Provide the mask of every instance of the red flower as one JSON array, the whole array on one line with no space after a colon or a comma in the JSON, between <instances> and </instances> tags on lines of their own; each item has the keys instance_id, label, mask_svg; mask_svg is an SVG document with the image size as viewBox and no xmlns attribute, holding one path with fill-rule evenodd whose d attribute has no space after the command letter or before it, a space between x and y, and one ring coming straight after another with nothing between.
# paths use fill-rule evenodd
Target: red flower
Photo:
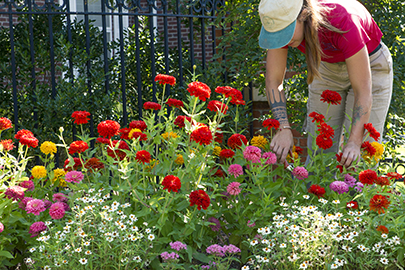
<instances>
[{"instance_id":1,"label":"red flower","mask_svg":"<svg viewBox=\"0 0 405 270\"><path fill-rule=\"evenodd\" d=\"M120 126L121 125L117 122L112 120L105 120L98 124L97 128L98 132L101 137L105 137L110 138L114 136L115 135L119 134Z\"/></svg>"},{"instance_id":2,"label":"red flower","mask_svg":"<svg viewBox=\"0 0 405 270\"><path fill-rule=\"evenodd\" d=\"M388 228L384 227L386 226L381 225L377 227L376 230L382 232L380 233L388 234L389 232Z\"/></svg>"},{"instance_id":3,"label":"red flower","mask_svg":"<svg viewBox=\"0 0 405 270\"><path fill-rule=\"evenodd\" d=\"M131 128L123 128L119 130L120 137L121 139L125 139L127 140L130 138L128 137L130 130L131 132Z\"/></svg>"},{"instance_id":4,"label":"red flower","mask_svg":"<svg viewBox=\"0 0 405 270\"><path fill-rule=\"evenodd\" d=\"M93 157L89 159L84 163L85 168L89 169L93 169L95 171L99 170L104 168L104 164L97 158L95 157Z\"/></svg>"},{"instance_id":5,"label":"red flower","mask_svg":"<svg viewBox=\"0 0 405 270\"><path fill-rule=\"evenodd\" d=\"M217 93L226 95L224 96L227 97L231 97L231 95L232 89L237 90L229 86L220 86L215 89L216 94Z\"/></svg>"},{"instance_id":6,"label":"red flower","mask_svg":"<svg viewBox=\"0 0 405 270\"><path fill-rule=\"evenodd\" d=\"M14 145L11 139L6 139L8 140L1 140L0 143L5 151L11 151L14 147Z\"/></svg>"},{"instance_id":7,"label":"red flower","mask_svg":"<svg viewBox=\"0 0 405 270\"><path fill-rule=\"evenodd\" d=\"M380 133L373 127L372 123L366 123L365 125L364 123L364 128L368 131L370 136L376 141L378 141L380 136Z\"/></svg>"},{"instance_id":8,"label":"red flower","mask_svg":"<svg viewBox=\"0 0 405 270\"><path fill-rule=\"evenodd\" d=\"M228 109L228 106L220 101L216 100L212 100L208 103L207 107L210 111L221 112L224 114L226 114Z\"/></svg>"},{"instance_id":9,"label":"red flower","mask_svg":"<svg viewBox=\"0 0 405 270\"><path fill-rule=\"evenodd\" d=\"M216 177L225 178L225 174L223 170L219 168L218 168L216 172L212 175L212 177Z\"/></svg>"},{"instance_id":10,"label":"red flower","mask_svg":"<svg viewBox=\"0 0 405 270\"><path fill-rule=\"evenodd\" d=\"M131 135L130 139L134 139L135 140L139 139L139 141L146 141L147 139L147 135L141 132L133 132Z\"/></svg>"},{"instance_id":11,"label":"red flower","mask_svg":"<svg viewBox=\"0 0 405 270\"><path fill-rule=\"evenodd\" d=\"M209 128L205 126L203 126L196 129L192 132L190 136L190 140L193 140L201 145L208 145L212 142L213 138L212 134Z\"/></svg>"},{"instance_id":12,"label":"red flower","mask_svg":"<svg viewBox=\"0 0 405 270\"><path fill-rule=\"evenodd\" d=\"M111 142L113 143L111 145L110 143L107 149L107 154L111 157L117 159L122 160L126 157L126 153L123 151L120 150L130 150L128 145L125 141L119 140L121 141L115 140ZM118 148L117 146L118 143Z\"/></svg>"},{"instance_id":13,"label":"red flower","mask_svg":"<svg viewBox=\"0 0 405 270\"><path fill-rule=\"evenodd\" d=\"M318 125L318 130L319 134L323 136L324 137L328 137L333 138L334 136L334 131L332 127L326 123L324 122L323 122Z\"/></svg>"},{"instance_id":14,"label":"red flower","mask_svg":"<svg viewBox=\"0 0 405 270\"><path fill-rule=\"evenodd\" d=\"M247 140L245 136L240 134L233 134L228 140L227 142L228 146L232 149L240 148L243 144L246 145L247 145Z\"/></svg>"},{"instance_id":15,"label":"red flower","mask_svg":"<svg viewBox=\"0 0 405 270\"><path fill-rule=\"evenodd\" d=\"M391 179L391 180L395 179L397 180L402 178L404 177L400 174L395 172L390 172L385 175Z\"/></svg>"},{"instance_id":16,"label":"red flower","mask_svg":"<svg viewBox=\"0 0 405 270\"><path fill-rule=\"evenodd\" d=\"M76 157L73 158L74 162L73 167L68 167L70 161L68 160L70 159L66 159L64 163L64 170L67 171L76 170L82 167L82 164L80 159Z\"/></svg>"},{"instance_id":17,"label":"red flower","mask_svg":"<svg viewBox=\"0 0 405 270\"><path fill-rule=\"evenodd\" d=\"M129 127L131 129L137 128L138 129L142 131L142 132L146 130L147 126L145 122L141 120L137 120L130 122Z\"/></svg>"},{"instance_id":18,"label":"red flower","mask_svg":"<svg viewBox=\"0 0 405 270\"><path fill-rule=\"evenodd\" d=\"M32 132L28 130L23 129L19 131L18 131L15 137L22 145L26 145L29 147L31 147L36 148L38 145L38 139L34 137L34 136Z\"/></svg>"},{"instance_id":19,"label":"red flower","mask_svg":"<svg viewBox=\"0 0 405 270\"><path fill-rule=\"evenodd\" d=\"M359 173L359 181L365 185L372 185L378 177L376 172L372 170L368 169Z\"/></svg>"},{"instance_id":20,"label":"red flower","mask_svg":"<svg viewBox=\"0 0 405 270\"><path fill-rule=\"evenodd\" d=\"M347 208L352 209L358 209L358 203L355 201L351 201L347 203Z\"/></svg>"},{"instance_id":21,"label":"red flower","mask_svg":"<svg viewBox=\"0 0 405 270\"><path fill-rule=\"evenodd\" d=\"M325 189L322 187L318 185L311 185L309 189L308 188L308 192L317 196L318 198L323 197L323 196L325 193Z\"/></svg>"},{"instance_id":22,"label":"red flower","mask_svg":"<svg viewBox=\"0 0 405 270\"><path fill-rule=\"evenodd\" d=\"M222 158L232 158L235 154L235 152L233 150L229 149L224 149L220 151L219 157Z\"/></svg>"},{"instance_id":23,"label":"red flower","mask_svg":"<svg viewBox=\"0 0 405 270\"><path fill-rule=\"evenodd\" d=\"M87 124L90 119L90 118L87 117L90 116L90 113L86 111L76 111L72 113L71 117L74 118L74 123L78 125L83 124Z\"/></svg>"},{"instance_id":24,"label":"red flower","mask_svg":"<svg viewBox=\"0 0 405 270\"><path fill-rule=\"evenodd\" d=\"M223 133L221 132L219 132L217 131L214 136L214 141L219 143L220 144L222 143L223 139ZM220 129L216 129L218 130L220 131Z\"/></svg>"},{"instance_id":25,"label":"red flower","mask_svg":"<svg viewBox=\"0 0 405 270\"><path fill-rule=\"evenodd\" d=\"M106 138L98 137L96 140L97 143L107 144L111 141L110 140Z\"/></svg>"},{"instance_id":26,"label":"red flower","mask_svg":"<svg viewBox=\"0 0 405 270\"><path fill-rule=\"evenodd\" d=\"M181 187L181 183L180 179L176 176L172 175L169 175L163 178L162 185L165 187L162 189L167 189L169 193L170 192L172 191L174 192L178 192L178 191Z\"/></svg>"},{"instance_id":27,"label":"red flower","mask_svg":"<svg viewBox=\"0 0 405 270\"><path fill-rule=\"evenodd\" d=\"M136 153L135 159L140 163L142 162L143 164L148 163L150 163L151 158L151 154L147 151L145 150L141 150Z\"/></svg>"},{"instance_id":28,"label":"red flower","mask_svg":"<svg viewBox=\"0 0 405 270\"><path fill-rule=\"evenodd\" d=\"M342 103L341 102L342 98L341 98L340 94L334 91L328 90L324 90L321 95L321 99L320 100L329 104L337 105Z\"/></svg>"},{"instance_id":29,"label":"red flower","mask_svg":"<svg viewBox=\"0 0 405 270\"><path fill-rule=\"evenodd\" d=\"M176 83L176 78L172 76L169 75L159 74L155 76L155 82L160 82L158 83L164 85L168 84L172 86Z\"/></svg>"},{"instance_id":30,"label":"red flower","mask_svg":"<svg viewBox=\"0 0 405 270\"><path fill-rule=\"evenodd\" d=\"M371 142L366 141L362 143L361 148L363 150L367 152L369 156L372 156L376 153L376 149L369 143Z\"/></svg>"},{"instance_id":31,"label":"red flower","mask_svg":"<svg viewBox=\"0 0 405 270\"><path fill-rule=\"evenodd\" d=\"M16 133L15 138L15 139L20 140L21 137L24 136L29 136L34 137L34 135L31 131L23 129L21 130L20 130Z\"/></svg>"},{"instance_id":32,"label":"red flower","mask_svg":"<svg viewBox=\"0 0 405 270\"><path fill-rule=\"evenodd\" d=\"M382 208L388 209L390 203L387 198L386 196L380 195L376 194L378 195L374 195L370 200L370 205L369 203L370 209L371 210L377 212L379 213L377 214L384 213L385 213L385 210Z\"/></svg>"},{"instance_id":33,"label":"red flower","mask_svg":"<svg viewBox=\"0 0 405 270\"><path fill-rule=\"evenodd\" d=\"M225 87L217 87L214 91L220 94L224 94L226 98L231 97L230 103L232 104L239 105L244 105L246 104L244 100L243 101L243 96L241 92L236 89L233 88L228 86L223 86Z\"/></svg>"},{"instance_id":34,"label":"red flower","mask_svg":"<svg viewBox=\"0 0 405 270\"><path fill-rule=\"evenodd\" d=\"M262 124L264 126L262 127L267 127L268 130L271 130L273 127L276 131L280 126L280 124L278 120L274 119L268 119L264 120Z\"/></svg>"},{"instance_id":35,"label":"red flower","mask_svg":"<svg viewBox=\"0 0 405 270\"><path fill-rule=\"evenodd\" d=\"M143 108L146 110L150 109L153 110L159 110L161 109L161 105L155 102L146 102L143 104Z\"/></svg>"},{"instance_id":36,"label":"red flower","mask_svg":"<svg viewBox=\"0 0 405 270\"><path fill-rule=\"evenodd\" d=\"M0 132L4 130L12 128L12 123L10 119L9 121L9 119L5 117L1 117L0 120Z\"/></svg>"},{"instance_id":37,"label":"red flower","mask_svg":"<svg viewBox=\"0 0 405 270\"><path fill-rule=\"evenodd\" d=\"M171 98L169 98L166 103L169 106L178 108L183 107L184 107L184 103L180 100L175 99Z\"/></svg>"},{"instance_id":38,"label":"red flower","mask_svg":"<svg viewBox=\"0 0 405 270\"><path fill-rule=\"evenodd\" d=\"M302 148L298 146L294 146L293 149L294 147L293 151L297 152L299 155L303 155L303 149Z\"/></svg>"},{"instance_id":39,"label":"red flower","mask_svg":"<svg viewBox=\"0 0 405 270\"><path fill-rule=\"evenodd\" d=\"M173 123L178 126L180 128L186 127L185 126L185 125L184 121L187 120L189 122L191 122L191 117L181 115L177 116Z\"/></svg>"},{"instance_id":40,"label":"red flower","mask_svg":"<svg viewBox=\"0 0 405 270\"><path fill-rule=\"evenodd\" d=\"M374 180L375 184L382 186L388 186L390 185L390 181L387 177L383 176L379 176L381 177L378 177Z\"/></svg>"},{"instance_id":41,"label":"red flower","mask_svg":"<svg viewBox=\"0 0 405 270\"><path fill-rule=\"evenodd\" d=\"M312 122L323 123L325 119L325 116L314 111L315 112L311 112L308 116L312 118L313 118L312 121Z\"/></svg>"},{"instance_id":42,"label":"red flower","mask_svg":"<svg viewBox=\"0 0 405 270\"><path fill-rule=\"evenodd\" d=\"M82 153L88 149L89 147L87 143L83 141L75 141L71 143L69 147L69 154L74 155L72 154L78 153Z\"/></svg>"},{"instance_id":43,"label":"red flower","mask_svg":"<svg viewBox=\"0 0 405 270\"><path fill-rule=\"evenodd\" d=\"M197 190L192 192L191 191L189 198L190 206L198 205L197 206L198 210L201 210L202 207L205 211L207 209L210 204L210 199L206 192L202 190Z\"/></svg>"},{"instance_id":44,"label":"red flower","mask_svg":"<svg viewBox=\"0 0 405 270\"><path fill-rule=\"evenodd\" d=\"M201 82L193 82L188 85L188 89L186 90L191 94L189 95L197 97L201 100L205 102L207 98L210 98L211 91L209 87L205 84Z\"/></svg>"},{"instance_id":45,"label":"red flower","mask_svg":"<svg viewBox=\"0 0 405 270\"><path fill-rule=\"evenodd\" d=\"M316 143L318 147L326 150L332 147L333 143L332 139L330 137L326 137L321 134L316 137Z\"/></svg>"}]
</instances>

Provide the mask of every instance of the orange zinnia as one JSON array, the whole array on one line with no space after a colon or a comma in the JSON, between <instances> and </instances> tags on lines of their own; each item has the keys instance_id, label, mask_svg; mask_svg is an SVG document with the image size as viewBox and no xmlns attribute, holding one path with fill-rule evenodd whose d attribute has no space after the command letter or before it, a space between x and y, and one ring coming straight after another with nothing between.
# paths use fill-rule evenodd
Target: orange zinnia
<instances>
[{"instance_id":1,"label":"orange zinnia","mask_svg":"<svg viewBox=\"0 0 405 270\"><path fill-rule=\"evenodd\" d=\"M377 214L384 213L385 213L385 210L382 208L388 209L390 202L387 198L386 196L380 195L376 194L378 195L374 195L370 200L370 205L369 203L370 209L371 210L377 212L379 213Z\"/></svg>"},{"instance_id":2,"label":"orange zinnia","mask_svg":"<svg viewBox=\"0 0 405 270\"><path fill-rule=\"evenodd\" d=\"M385 226L381 225L377 227L376 230L382 232L380 233L388 234L389 232L389 231Z\"/></svg>"}]
</instances>

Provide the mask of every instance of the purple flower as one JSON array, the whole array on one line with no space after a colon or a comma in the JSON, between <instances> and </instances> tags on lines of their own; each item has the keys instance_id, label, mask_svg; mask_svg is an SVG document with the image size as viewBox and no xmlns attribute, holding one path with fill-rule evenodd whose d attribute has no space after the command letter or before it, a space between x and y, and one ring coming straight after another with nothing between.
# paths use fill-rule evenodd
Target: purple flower
<instances>
[{"instance_id":1,"label":"purple flower","mask_svg":"<svg viewBox=\"0 0 405 270\"><path fill-rule=\"evenodd\" d=\"M169 244L172 249L179 251L183 249L187 250L185 249L187 249L187 245L182 243L183 242L177 241L175 242L170 242Z\"/></svg>"},{"instance_id":2,"label":"purple flower","mask_svg":"<svg viewBox=\"0 0 405 270\"><path fill-rule=\"evenodd\" d=\"M27 191L31 191L34 190L35 186L33 181L29 180L25 181L21 182L20 181L19 186L27 189Z\"/></svg>"},{"instance_id":3,"label":"purple flower","mask_svg":"<svg viewBox=\"0 0 405 270\"><path fill-rule=\"evenodd\" d=\"M211 218L208 218L208 220L210 223L214 223L216 225L209 225L212 231L219 231L221 227L220 222L217 218L213 217L209 217Z\"/></svg>"},{"instance_id":4,"label":"purple flower","mask_svg":"<svg viewBox=\"0 0 405 270\"><path fill-rule=\"evenodd\" d=\"M356 179L352 176L349 174L345 174L344 177L344 182L350 187L354 187L356 184Z\"/></svg>"},{"instance_id":5,"label":"purple flower","mask_svg":"<svg viewBox=\"0 0 405 270\"><path fill-rule=\"evenodd\" d=\"M249 161L252 161L252 163L260 163L261 153L261 149L255 146L248 146L244 149L243 154L244 158Z\"/></svg>"},{"instance_id":6,"label":"purple flower","mask_svg":"<svg viewBox=\"0 0 405 270\"><path fill-rule=\"evenodd\" d=\"M14 201L22 200L24 197L24 188L23 188L19 186L12 186L8 188L7 188L4 194L5 194L6 198L12 199Z\"/></svg>"},{"instance_id":7,"label":"purple flower","mask_svg":"<svg viewBox=\"0 0 405 270\"><path fill-rule=\"evenodd\" d=\"M364 186L361 182L357 182L355 187L354 188L356 191L360 193L361 192L362 192Z\"/></svg>"},{"instance_id":8,"label":"purple flower","mask_svg":"<svg viewBox=\"0 0 405 270\"><path fill-rule=\"evenodd\" d=\"M1 234L4 230L4 226L3 223L0 222L0 232Z\"/></svg>"},{"instance_id":9,"label":"purple flower","mask_svg":"<svg viewBox=\"0 0 405 270\"><path fill-rule=\"evenodd\" d=\"M84 178L84 176L82 172L78 171L69 171L71 172L67 172L65 176L65 181L68 182L80 183Z\"/></svg>"},{"instance_id":10,"label":"purple flower","mask_svg":"<svg viewBox=\"0 0 405 270\"><path fill-rule=\"evenodd\" d=\"M67 202L68 200L68 199L65 194L61 193L54 193L52 197L53 201L62 202Z\"/></svg>"},{"instance_id":11,"label":"purple flower","mask_svg":"<svg viewBox=\"0 0 405 270\"><path fill-rule=\"evenodd\" d=\"M295 167L292 172L293 176L300 180L302 180L308 178L308 171L303 167Z\"/></svg>"},{"instance_id":12,"label":"purple flower","mask_svg":"<svg viewBox=\"0 0 405 270\"><path fill-rule=\"evenodd\" d=\"M31 237L35 237L41 232L46 230L47 228L47 227L44 222L41 221L33 223L30 227L29 232L31 235Z\"/></svg>"},{"instance_id":13,"label":"purple flower","mask_svg":"<svg viewBox=\"0 0 405 270\"><path fill-rule=\"evenodd\" d=\"M33 199L32 197L24 197L18 204L19 208L23 209L24 211L26 208L26 206L29 201Z\"/></svg>"},{"instance_id":14,"label":"purple flower","mask_svg":"<svg viewBox=\"0 0 405 270\"><path fill-rule=\"evenodd\" d=\"M231 244L229 245L224 245L223 248L224 252L227 253L233 254L234 253L238 253L242 251L237 247Z\"/></svg>"},{"instance_id":15,"label":"purple flower","mask_svg":"<svg viewBox=\"0 0 405 270\"><path fill-rule=\"evenodd\" d=\"M331 190L337 192L338 194L342 194L347 192L349 191L349 187L345 182L341 181L335 181L331 183L329 187Z\"/></svg>"},{"instance_id":16,"label":"purple flower","mask_svg":"<svg viewBox=\"0 0 405 270\"><path fill-rule=\"evenodd\" d=\"M25 209L27 213L33 213L34 215L38 215L42 212L46 210L45 205L45 204L42 200L38 199L32 199L27 202Z\"/></svg>"},{"instance_id":17,"label":"purple flower","mask_svg":"<svg viewBox=\"0 0 405 270\"><path fill-rule=\"evenodd\" d=\"M230 195L234 195L234 196L238 195L241 191L240 187L239 189L240 183L238 182L231 182L227 187L227 191Z\"/></svg>"},{"instance_id":18,"label":"purple flower","mask_svg":"<svg viewBox=\"0 0 405 270\"><path fill-rule=\"evenodd\" d=\"M51 207L52 203L52 202L46 199L43 199L43 201L45 204L45 208L48 209Z\"/></svg>"},{"instance_id":19,"label":"purple flower","mask_svg":"<svg viewBox=\"0 0 405 270\"><path fill-rule=\"evenodd\" d=\"M208 247L207 246L206 252L209 254L211 254L215 256L221 257L225 256L225 251L223 247L217 244L214 244L212 245Z\"/></svg>"},{"instance_id":20,"label":"purple flower","mask_svg":"<svg viewBox=\"0 0 405 270\"><path fill-rule=\"evenodd\" d=\"M177 260L179 257L180 256L176 253L175 252L167 253L169 252L164 252L160 254L161 257L165 262L173 260Z\"/></svg>"},{"instance_id":21,"label":"purple flower","mask_svg":"<svg viewBox=\"0 0 405 270\"><path fill-rule=\"evenodd\" d=\"M275 153L271 152L265 152L262 157L264 159L266 159L265 164L269 165L276 164L277 160L277 157Z\"/></svg>"},{"instance_id":22,"label":"purple flower","mask_svg":"<svg viewBox=\"0 0 405 270\"><path fill-rule=\"evenodd\" d=\"M243 169L241 165L237 164L233 164L231 165L230 165L228 169L228 173L232 175L236 178L242 175L243 175Z\"/></svg>"},{"instance_id":23,"label":"purple flower","mask_svg":"<svg viewBox=\"0 0 405 270\"><path fill-rule=\"evenodd\" d=\"M60 202L53 203L49 210L49 212L50 216L54 219L60 219L64 217L65 213L65 208L64 203Z\"/></svg>"}]
</instances>

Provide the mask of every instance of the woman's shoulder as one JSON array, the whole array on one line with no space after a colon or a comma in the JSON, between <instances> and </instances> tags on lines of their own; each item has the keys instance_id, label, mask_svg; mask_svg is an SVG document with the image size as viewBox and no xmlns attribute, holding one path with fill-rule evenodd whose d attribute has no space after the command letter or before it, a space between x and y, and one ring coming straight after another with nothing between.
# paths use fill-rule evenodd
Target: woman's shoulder
<instances>
[{"instance_id":1,"label":"woman's shoulder","mask_svg":"<svg viewBox=\"0 0 405 270\"><path fill-rule=\"evenodd\" d=\"M348 22L356 21L365 19L371 16L365 7L359 2L355 0L319 0L321 6L326 7L326 17L330 23L332 25L342 30L347 27Z\"/></svg>"}]
</instances>

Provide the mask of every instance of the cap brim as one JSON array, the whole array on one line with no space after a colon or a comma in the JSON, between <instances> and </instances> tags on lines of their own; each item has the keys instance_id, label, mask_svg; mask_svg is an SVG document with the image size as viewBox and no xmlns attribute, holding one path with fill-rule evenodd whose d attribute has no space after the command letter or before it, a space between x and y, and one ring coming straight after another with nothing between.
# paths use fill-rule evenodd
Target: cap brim
<instances>
[{"instance_id":1,"label":"cap brim","mask_svg":"<svg viewBox=\"0 0 405 270\"><path fill-rule=\"evenodd\" d=\"M268 49L275 49L283 47L287 45L291 40L294 34L295 29L296 25L296 20L293 22L285 28L279 31L275 32L269 32L265 30L263 26L262 26L259 38L259 45L261 48Z\"/></svg>"}]
</instances>

